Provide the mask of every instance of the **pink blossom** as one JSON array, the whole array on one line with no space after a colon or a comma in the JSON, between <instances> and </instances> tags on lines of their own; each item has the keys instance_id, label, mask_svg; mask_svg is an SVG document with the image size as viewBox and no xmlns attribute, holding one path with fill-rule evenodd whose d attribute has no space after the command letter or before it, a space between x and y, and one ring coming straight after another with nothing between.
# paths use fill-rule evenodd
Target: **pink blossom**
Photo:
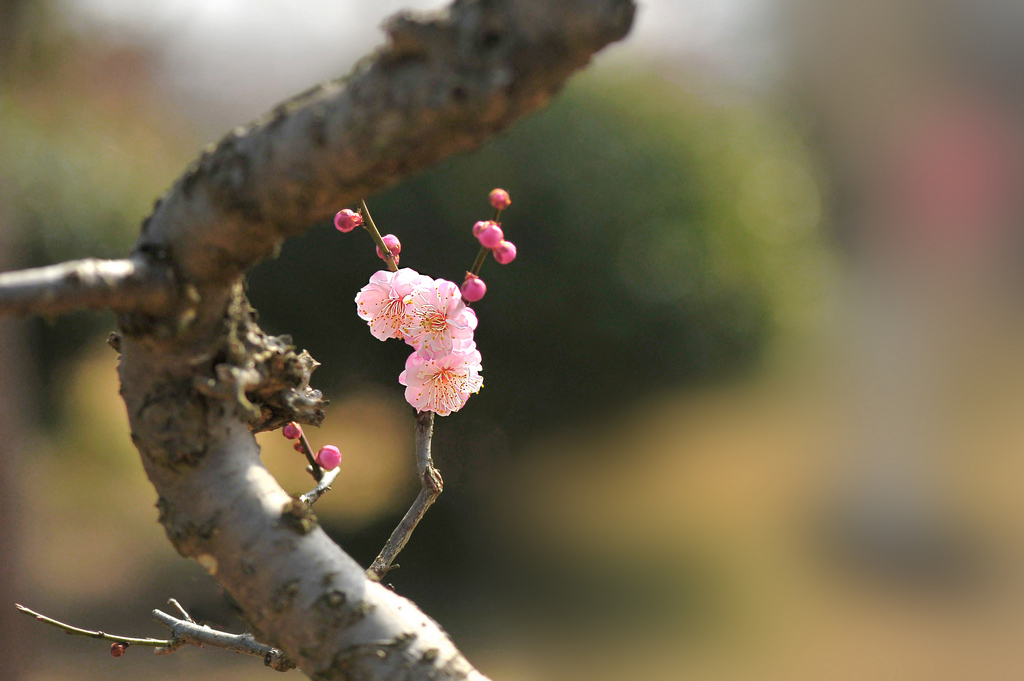
<instances>
[{"instance_id":1,"label":"pink blossom","mask_svg":"<svg viewBox=\"0 0 1024 681\"><path fill-rule=\"evenodd\" d=\"M382 270L375 273L371 276L369 283L360 290L355 299L358 315L369 323L371 333L380 340L404 337L404 329L409 321L407 314L415 292L423 288L431 287L434 282L428 277L408 268L403 268L394 273Z\"/></svg>"},{"instance_id":2,"label":"pink blossom","mask_svg":"<svg viewBox=\"0 0 1024 681\"><path fill-rule=\"evenodd\" d=\"M420 412L431 411L440 416L445 416L462 408L466 403L470 395L479 391L483 384L483 380L479 373L482 369L480 353L476 349L466 352L454 352L429 359L414 353L408 358L405 369L399 377L399 382L406 387L405 395L408 402Z\"/></svg>"},{"instance_id":3,"label":"pink blossom","mask_svg":"<svg viewBox=\"0 0 1024 681\"><path fill-rule=\"evenodd\" d=\"M478 322L476 315L463 301L459 287L451 281L436 279L429 285L418 288L405 308L407 326L403 329L406 342L413 346L422 357L430 359L456 351L469 351L474 347L473 334Z\"/></svg>"}]
</instances>

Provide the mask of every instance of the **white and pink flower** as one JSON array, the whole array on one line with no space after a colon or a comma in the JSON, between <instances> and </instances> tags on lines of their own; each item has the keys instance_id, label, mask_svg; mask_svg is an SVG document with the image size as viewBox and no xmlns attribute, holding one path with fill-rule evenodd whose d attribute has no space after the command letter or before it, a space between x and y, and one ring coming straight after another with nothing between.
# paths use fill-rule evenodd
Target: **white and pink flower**
<instances>
[{"instance_id":1,"label":"white and pink flower","mask_svg":"<svg viewBox=\"0 0 1024 681\"><path fill-rule=\"evenodd\" d=\"M470 395L478 392L484 383L480 373L482 369L480 353L474 349L466 352L454 352L433 358L425 358L414 352L407 360L405 370L399 375L399 382L406 386L405 395L408 402L420 412L431 411L440 416L446 416L461 409L466 403Z\"/></svg>"},{"instance_id":2,"label":"white and pink flower","mask_svg":"<svg viewBox=\"0 0 1024 681\"><path fill-rule=\"evenodd\" d=\"M408 313L415 294L419 290L432 288L434 283L432 279L409 268L404 268L394 272L382 270L372 275L368 284L362 288L355 298L358 315L368 322L372 334L380 340L405 337L404 330L410 322Z\"/></svg>"},{"instance_id":3,"label":"white and pink flower","mask_svg":"<svg viewBox=\"0 0 1024 681\"><path fill-rule=\"evenodd\" d=\"M475 313L464 304L458 284L442 279L433 280L432 286L425 286L416 290L406 308L407 325L404 329L405 340L416 349L419 355L425 359L432 359L454 352L468 352L475 348L473 335L478 323Z\"/></svg>"}]
</instances>

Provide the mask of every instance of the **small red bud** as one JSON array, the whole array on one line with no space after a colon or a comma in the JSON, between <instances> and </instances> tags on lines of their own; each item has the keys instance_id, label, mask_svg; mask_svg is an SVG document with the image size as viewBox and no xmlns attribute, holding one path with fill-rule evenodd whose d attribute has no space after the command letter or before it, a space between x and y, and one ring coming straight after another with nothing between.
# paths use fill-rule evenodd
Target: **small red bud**
<instances>
[{"instance_id":1,"label":"small red bud","mask_svg":"<svg viewBox=\"0 0 1024 681\"><path fill-rule=\"evenodd\" d=\"M346 233L351 231L363 224L363 219L361 215L349 209L344 209L336 214L334 221L335 227L341 232Z\"/></svg>"},{"instance_id":2,"label":"small red bud","mask_svg":"<svg viewBox=\"0 0 1024 681\"><path fill-rule=\"evenodd\" d=\"M316 457L317 462L324 470L331 470L337 467L340 463L342 456L340 451L336 446L328 445L320 449Z\"/></svg>"},{"instance_id":3,"label":"small red bud","mask_svg":"<svg viewBox=\"0 0 1024 681\"><path fill-rule=\"evenodd\" d=\"M397 256L401 251L401 245L398 237L392 234L389 234L382 237L382 240L387 247L393 257ZM378 245L376 249L377 254L381 259L385 259L385 256Z\"/></svg>"},{"instance_id":4,"label":"small red bud","mask_svg":"<svg viewBox=\"0 0 1024 681\"><path fill-rule=\"evenodd\" d=\"M110 651L112 656L116 658L124 655L129 645L128 643L116 642L111 645Z\"/></svg>"},{"instance_id":5,"label":"small red bud","mask_svg":"<svg viewBox=\"0 0 1024 681\"><path fill-rule=\"evenodd\" d=\"M487 290L485 282L479 277L471 273L467 273L466 278L461 287L462 297L469 302L477 302L483 298Z\"/></svg>"},{"instance_id":6,"label":"small red bud","mask_svg":"<svg viewBox=\"0 0 1024 681\"><path fill-rule=\"evenodd\" d=\"M292 445L296 452L302 453L305 451L301 442L296 442Z\"/></svg>"},{"instance_id":7,"label":"small red bud","mask_svg":"<svg viewBox=\"0 0 1024 681\"><path fill-rule=\"evenodd\" d=\"M503 241L504 237L503 230L496 223L491 223L477 235L481 245L492 250L496 247Z\"/></svg>"},{"instance_id":8,"label":"small red bud","mask_svg":"<svg viewBox=\"0 0 1024 681\"><path fill-rule=\"evenodd\" d=\"M299 439L302 435L302 431L301 426L294 422L290 422L283 427L282 432L285 438L292 440Z\"/></svg>"},{"instance_id":9,"label":"small red bud","mask_svg":"<svg viewBox=\"0 0 1024 681\"><path fill-rule=\"evenodd\" d=\"M490 192L489 197L489 201L494 208L498 210L503 210L507 208L511 205L511 200L508 192L503 189L497 188Z\"/></svg>"},{"instance_id":10,"label":"small red bud","mask_svg":"<svg viewBox=\"0 0 1024 681\"><path fill-rule=\"evenodd\" d=\"M515 245L509 241L501 241L492 251L495 260L502 265L511 263L517 257L517 250Z\"/></svg>"}]
</instances>

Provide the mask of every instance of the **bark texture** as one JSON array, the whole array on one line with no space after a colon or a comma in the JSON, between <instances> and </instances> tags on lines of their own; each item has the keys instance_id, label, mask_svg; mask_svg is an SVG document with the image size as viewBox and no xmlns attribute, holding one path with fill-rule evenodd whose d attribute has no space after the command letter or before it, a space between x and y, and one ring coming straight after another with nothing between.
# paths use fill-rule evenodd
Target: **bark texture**
<instances>
[{"instance_id":1,"label":"bark texture","mask_svg":"<svg viewBox=\"0 0 1024 681\"><path fill-rule=\"evenodd\" d=\"M321 395L308 386L314 361L291 347L289 339L268 337L259 328L243 293L242 276L257 260L275 254L283 240L367 195L455 153L475 147L518 118L541 107L598 50L628 33L635 7L632 0L457 0L448 10L430 15L401 14L387 22L388 45L358 64L349 78L321 85L281 105L262 121L235 131L202 155L162 198L146 222L131 259L153 269L170 268L177 294L159 310L122 312L113 345L121 354L120 375L134 440L159 497L160 520L178 552L201 563L240 604L256 638L283 650L305 673L317 679L482 679L437 625L410 602L367 579L365 571L321 531L310 508L286 494L263 467L252 431L277 426L288 420L316 424L323 416Z\"/></svg>"}]
</instances>

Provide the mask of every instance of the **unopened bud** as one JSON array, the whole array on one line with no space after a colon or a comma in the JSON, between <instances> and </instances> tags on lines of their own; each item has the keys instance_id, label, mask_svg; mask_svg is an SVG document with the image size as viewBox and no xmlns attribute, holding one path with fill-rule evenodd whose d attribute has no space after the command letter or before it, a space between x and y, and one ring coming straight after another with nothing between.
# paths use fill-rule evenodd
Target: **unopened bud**
<instances>
[{"instance_id":1,"label":"unopened bud","mask_svg":"<svg viewBox=\"0 0 1024 681\"><path fill-rule=\"evenodd\" d=\"M489 201L494 208L498 210L503 210L509 207L511 203L511 201L509 193L503 189L497 188L490 192L489 197Z\"/></svg>"},{"instance_id":2,"label":"unopened bud","mask_svg":"<svg viewBox=\"0 0 1024 681\"><path fill-rule=\"evenodd\" d=\"M398 256L401 250L401 245L398 237L392 234L389 234L382 237L383 242L390 252L392 257ZM377 255L382 259L386 259L386 257L378 245L376 249Z\"/></svg>"},{"instance_id":3,"label":"unopened bud","mask_svg":"<svg viewBox=\"0 0 1024 681\"><path fill-rule=\"evenodd\" d=\"M116 658L124 655L129 645L127 642L116 642L111 645L110 651L112 656Z\"/></svg>"},{"instance_id":4,"label":"unopened bud","mask_svg":"<svg viewBox=\"0 0 1024 681\"><path fill-rule=\"evenodd\" d=\"M495 260L500 264L508 264L515 260L517 253L516 245L509 241L501 241L492 251Z\"/></svg>"},{"instance_id":5,"label":"unopened bud","mask_svg":"<svg viewBox=\"0 0 1024 681\"><path fill-rule=\"evenodd\" d=\"M331 470L337 467L340 463L342 456L340 450L336 447L332 445L328 445L321 448L317 454L316 459L317 463L325 470Z\"/></svg>"},{"instance_id":6,"label":"unopened bud","mask_svg":"<svg viewBox=\"0 0 1024 681\"><path fill-rule=\"evenodd\" d=\"M302 431L301 426L294 422L290 422L283 427L282 432L285 438L292 440L299 439L302 435Z\"/></svg>"},{"instance_id":7,"label":"unopened bud","mask_svg":"<svg viewBox=\"0 0 1024 681\"><path fill-rule=\"evenodd\" d=\"M501 227L494 223L488 224L488 226L481 230L477 237L483 247L493 249L499 245L504 239L504 235Z\"/></svg>"},{"instance_id":8,"label":"unopened bud","mask_svg":"<svg viewBox=\"0 0 1024 681\"><path fill-rule=\"evenodd\" d=\"M478 276L468 272L466 278L461 287L461 291L463 299L469 302L477 302L483 298L487 289L485 282Z\"/></svg>"},{"instance_id":9,"label":"unopened bud","mask_svg":"<svg viewBox=\"0 0 1024 681\"><path fill-rule=\"evenodd\" d=\"M334 221L335 227L341 232L346 233L351 231L363 224L363 219L361 215L349 209L344 209L336 214Z\"/></svg>"}]
</instances>

